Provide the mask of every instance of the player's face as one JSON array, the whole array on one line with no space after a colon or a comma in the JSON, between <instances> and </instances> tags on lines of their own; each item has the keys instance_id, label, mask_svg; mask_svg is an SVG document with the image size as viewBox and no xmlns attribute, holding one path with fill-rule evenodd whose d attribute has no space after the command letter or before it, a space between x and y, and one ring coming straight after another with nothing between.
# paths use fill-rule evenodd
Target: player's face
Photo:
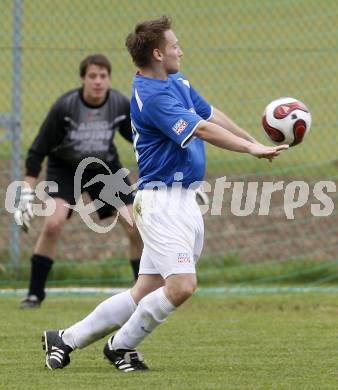
<instances>
[{"instance_id":1,"label":"player's face","mask_svg":"<svg viewBox=\"0 0 338 390\"><path fill-rule=\"evenodd\" d=\"M179 46L177 38L172 30L168 30L164 32L165 41L166 41L165 47L163 53L163 65L167 73L170 74L178 72L180 68L180 62L182 55L183 57L183 52Z\"/></svg>"},{"instance_id":2,"label":"player's face","mask_svg":"<svg viewBox=\"0 0 338 390\"><path fill-rule=\"evenodd\" d=\"M82 79L83 91L84 99L90 104L95 105L99 105L105 100L107 92L110 86L110 78L107 69L103 67L93 64L88 66L85 76Z\"/></svg>"}]
</instances>

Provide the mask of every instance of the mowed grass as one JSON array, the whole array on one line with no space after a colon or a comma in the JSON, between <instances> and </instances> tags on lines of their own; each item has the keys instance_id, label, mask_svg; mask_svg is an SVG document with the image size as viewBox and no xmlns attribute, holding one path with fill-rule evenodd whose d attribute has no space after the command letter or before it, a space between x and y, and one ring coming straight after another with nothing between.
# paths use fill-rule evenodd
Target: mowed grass
<instances>
[{"instance_id":1,"label":"mowed grass","mask_svg":"<svg viewBox=\"0 0 338 390\"><path fill-rule=\"evenodd\" d=\"M335 295L319 294L277 294L273 295L235 295L195 296L176 312L141 345L140 349L152 370L146 373L121 374L103 359L102 351L105 341L101 340L83 350L73 353L71 365L63 370L52 372L44 368L44 357L40 341L42 331L47 328L63 328L82 318L106 297L100 296L72 296L50 297L39 311L22 311L18 309L18 298L0 298L1 351L0 356L0 389L87 389L204 389L336 389L338 382L337 336L338 318L337 314L338 306Z\"/></svg>"}]
</instances>

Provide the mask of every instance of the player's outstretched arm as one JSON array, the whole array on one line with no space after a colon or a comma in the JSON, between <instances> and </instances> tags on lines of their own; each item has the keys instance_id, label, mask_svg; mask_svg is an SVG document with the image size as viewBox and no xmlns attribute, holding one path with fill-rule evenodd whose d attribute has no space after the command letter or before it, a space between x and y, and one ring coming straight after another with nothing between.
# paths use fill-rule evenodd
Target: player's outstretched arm
<instances>
[{"instance_id":1,"label":"player's outstretched arm","mask_svg":"<svg viewBox=\"0 0 338 390\"><path fill-rule=\"evenodd\" d=\"M266 158L270 160L279 155L281 151L288 148L288 145L283 145L270 147L255 143L237 136L228 130L209 122L201 121L194 132L194 135L209 143L221 148L236 152L247 153L259 158Z\"/></svg>"},{"instance_id":2,"label":"player's outstretched arm","mask_svg":"<svg viewBox=\"0 0 338 390\"><path fill-rule=\"evenodd\" d=\"M259 144L259 142L252 136L243 129L240 127L233 121L223 112L217 108L213 107L213 114L212 116L209 120L209 122L216 124L229 131L233 134L248 141Z\"/></svg>"}]
</instances>

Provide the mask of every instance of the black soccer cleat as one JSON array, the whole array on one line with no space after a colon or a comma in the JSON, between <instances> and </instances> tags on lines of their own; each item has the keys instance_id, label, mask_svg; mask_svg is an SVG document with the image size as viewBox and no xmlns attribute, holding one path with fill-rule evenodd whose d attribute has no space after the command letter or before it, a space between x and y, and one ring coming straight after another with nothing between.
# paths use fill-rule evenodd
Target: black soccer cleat
<instances>
[{"instance_id":1,"label":"black soccer cleat","mask_svg":"<svg viewBox=\"0 0 338 390\"><path fill-rule=\"evenodd\" d=\"M32 309L39 308L41 304L41 300L35 295L27 295L20 303L20 308L23 309Z\"/></svg>"},{"instance_id":2,"label":"black soccer cleat","mask_svg":"<svg viewBox=\"0 0 338 390\"><path fill-rule=\"evenodd\" d=\"M70 359L69 355L72 349L63 342L62 338L63 330L49 330L44 332L42 337L43 349L46 351L45 366L46 367L51 370L57 369L61 369L65 367L70 363Z\"/></svg>"},{"instance_id":3,"label":"black soccer cleat","mask_svg":"<svg viewBox=\"0 0 338 390\"><path fill-rule=\"evenodd\" d=\"M149 369L145 363L143 357L140 353L135 350L131 350L123 349L113 350L112 345L113 340L113 336L111 336L105 346L103 352L106 358L119 370L124 372L141 371L145 371Z\"/></svg>"}]
</instances>

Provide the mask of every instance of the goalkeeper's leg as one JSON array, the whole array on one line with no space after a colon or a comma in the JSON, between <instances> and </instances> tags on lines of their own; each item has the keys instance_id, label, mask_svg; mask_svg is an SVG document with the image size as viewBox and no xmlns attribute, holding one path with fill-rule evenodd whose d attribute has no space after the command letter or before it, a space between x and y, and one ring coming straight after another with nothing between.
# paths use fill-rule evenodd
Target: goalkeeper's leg
<instances>
[{"instance_id":1,"label":"goalkeeper's leg","mask_svg":"<svg viewBox=\"0 0 338 390\"><path fill-rule=\"evenodd\" d=\"M120 214L119 221L123 228L128 238L129 242L129 252L130 264L132 268L135 280L137 280L138 276L140 263L140 259L142 254L143 246L143 242L140 235L134 220L133 221L133 225L130 225L128 221L124 219ZM127 208L132 219L133 219L133 205L128 203Z\"/></svg>"},{"instance_id":2,"label":"goalkeeper's leg","mask_svg":"<svg viewBox=\"0 0 338 390\"><path fill-rule=\"evenodd\" d=\"M55 212L50 216L46 216L44 222L42 230L36 244L31 260L31 270L28 294L21 303L21 308L32 308L39 307L45 296L45 287L48 276L53 264L53 259L55 255L56 245L70 209L66 207L67 203L64 199L58 198L47 201L47 207L49 202L55 201Z\"/></svg>"}]
</instances>

